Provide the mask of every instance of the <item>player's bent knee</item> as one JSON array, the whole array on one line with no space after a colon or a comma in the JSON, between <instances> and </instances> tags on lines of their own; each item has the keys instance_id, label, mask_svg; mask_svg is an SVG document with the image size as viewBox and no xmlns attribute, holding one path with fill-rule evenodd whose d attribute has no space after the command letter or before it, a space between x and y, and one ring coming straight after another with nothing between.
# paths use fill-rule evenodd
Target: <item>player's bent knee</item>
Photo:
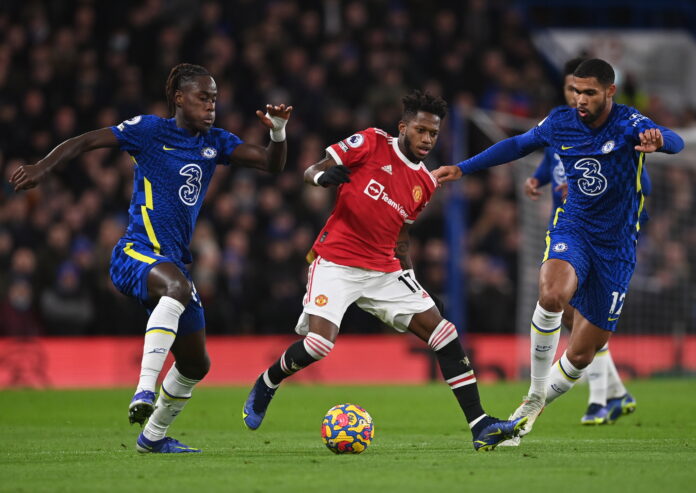
<instances>
[{"instance_id":1,"label":"player's bent knee","mask_svg":"<svg viewBox=\"0 0 696 493\"><path fill-rule=\"evenodd\" d=\"M304 347L307 352L313 359L318 360L322 359L327 356L334 347L334 343L326 338L314 332L309 332L303 341Z\"/></svg>"},{"instance_id":2,"label":"player's bent knee","mask_svg":"<svg viewBox=\"0 0 696 493\"><path fill-rule=\"evenodd\" d=\"M428 346L434 351L439 351L453 341L458 338L458 334L456 328L452 323L443 318L433 331L428 340Z\"/></svg>"},{"instance_id":3,"label":"player's bent knee","mask_svg":"<svg viewBox=\"0 0 696 493\"><path fill-rule=\"evenodd\" d=\"M180 302L182 305L187 306L191 298L191 287L188 281L176 280L172 280L166 284L165 291L165 296L173 298Z\"/></svg>"},{"instance_id":4,"label":"player's bent knee","mask_svg":"<svg viewBox=\"0 0 696 493\"><path fill-rule=\"evenodd\" d=\"M539 300L539 305L546 310L552 312L558 312L562 311L567 302L564 295L558 291L552 290L547 290L540 293Z\"/></svg>"},{"instance_id":5,"label":"player's bent knee","mask_svg":"<svg viewBox=\"0 0 696 493\"><path fill-rule=\"evenodd\" d=\"M177 368L181 374L187 378L195 380L202 380L209 372L211 365L211 361L207 354L198 361L177 362Z\"/></svg>"},{"instance_id":6,"label":"player's bent knee","mask_svg":"<svg viewBox=\"0 0 696 493\"><path fill-rule=\"evenodd\" d=\"M568 360L575 368L579 369L583 369L587 367L592 361L594 357L595 353L586 351L582 352L575 352L568 349L566 353Z\"/></svg>"}]
</instances>

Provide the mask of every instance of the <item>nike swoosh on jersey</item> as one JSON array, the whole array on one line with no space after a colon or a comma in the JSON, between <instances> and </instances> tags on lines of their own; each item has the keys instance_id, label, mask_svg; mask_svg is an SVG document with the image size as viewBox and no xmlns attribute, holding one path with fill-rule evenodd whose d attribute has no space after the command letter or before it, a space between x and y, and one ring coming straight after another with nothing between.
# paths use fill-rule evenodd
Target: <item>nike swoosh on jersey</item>
<instances>
[{"instance_id":1,"label":"nike swoosh on jersey","mask_svg":"<svg viewBox=\"0 0 696 493\"><path fill-rule=\"evenodd\" d=\"M573 148L575 146L566 146L562 145L561 148L563 150L565 150Z\"/></svg>"},{"instance_id":2,"label":"nike swoosh on jersey","mask_svg":"<svg viewBox=\"0 0 696 493\"><path fill-rule=\"evenodd\" d=\"M609 316L608 321L615 321L619 319L619 317L615 317L615 318L610 317Z\"/></svg>"},{"instance_id":3,"label":"nike swoosh on jersey","mask_svg":"<svg viewBox=\"0 0 696 493\"><path fill-rule=\"evenodd\" d=\"M168 151L175 150L175 148L171 148L166 146L167 145L163 145L163 150Z\"/></svg>"}]
</instances>

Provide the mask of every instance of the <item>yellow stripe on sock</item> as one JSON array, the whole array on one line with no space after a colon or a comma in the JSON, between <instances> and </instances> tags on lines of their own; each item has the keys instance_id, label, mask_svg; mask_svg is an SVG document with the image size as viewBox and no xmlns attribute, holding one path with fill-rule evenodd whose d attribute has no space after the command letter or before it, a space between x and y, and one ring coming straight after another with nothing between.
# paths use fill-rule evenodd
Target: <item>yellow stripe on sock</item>
<instances>
[{"instance_id":1,"label":"yellow stripe on sock","mask_svg":"<svg viewBox=\"0 0 696 493\"><path fill-rule=\"evenodd\" d=\"M160 395L169 400L176 401L186 401L190 399L190 395L189 397L178 397L174 396L166 391L162 385L160 388Z\"/></svg>"},{"instance_id":2,"label":"yellow stripe on sock","mask_svg":"<svg viewBox=\"0 0 696 493\"><path fill-rule=\"evenodd\" d=\"M579 378L580 377L573 378L568 375L563 369L559 359L558 363L557 364L560 372L563 377L570 382L575 383Z\"/></svg>"},{"instance_id":3,"label":"yellow stripe on sock","mask_svg":"<svg viewBox=\"0 0 696 493\"><path fill-rule=\"evenodd\" d=\"M150 329L145 332L149 334L152 333L161 333L169 335L173 337L176 337L176 333L170 330L164 329Z\"/></svg>"},{"instance_id":4,"label":"yellow stripe on sock","mask_svg":"<svg viewBox=\"0 0 696 493\"><path fill-rule=\"evenodd\" d=\"M542 335L552 335L558 332L561 328L561 326L560 326L555 329L551 331L543 331L539 330L532 322L531 327L531 329L538 333Z\"/></svg>"}]
</instances>

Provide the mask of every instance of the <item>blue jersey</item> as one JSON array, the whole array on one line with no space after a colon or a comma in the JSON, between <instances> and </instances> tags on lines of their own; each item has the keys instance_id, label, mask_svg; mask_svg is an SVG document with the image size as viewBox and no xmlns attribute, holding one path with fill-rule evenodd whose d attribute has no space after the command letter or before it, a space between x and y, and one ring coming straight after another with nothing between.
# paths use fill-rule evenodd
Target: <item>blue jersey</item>
<instances>
[{"instance_id":1,"label":"blue jersey","mask_svg":"<svg viewBox=\"0 0 696 493\"><path fill-rule=\"evenodd\" d=\"M143 115L131 119L111 128L119 142L120 148L130 154L134 163L134 186L129 212L129 225L121 242L131 242L146 246L151 252L185 264L190 263L192 259L188 248L203 200L217 164L229 164L229 156L242 141L235 135L213 126L207 133L192 136L184 129L178 128L174 119L164 119L151 115Z\"/></svg>"},{"instance_id":2,"label":"blue jersey","mask_svg":"<svg viewBox=\"0 0 696 493\"><path fill-rule=\"evenodd\" d=\"M549 223L553 223L555 212L564 203L563 190L558 187L567 183L564 166L559 155L552 148L548 147L544 149L544 157L532 176L538 180L538 186L542 187L549 184L551 188L552 198L552 208ZM649 196L651 192L651 182L647 171L647 167L643 165L641 179L642 190L644 196ZM648 218L647 212L643 209L640 219L640 224L643 225L647 222Z\"/></svg>"},{"instance_id":3,"label":"blue jersey","mask_svg":"<svg viewBox=\"0 0 696 493\"><path fill-rule=\"evenodd\" d=\"M658 128L665 132L669 130L659 126L633 108L618 104L614 104L607 120L600 128L592 129L581 121L575 109L567 107L560 107L553 110L548 117L530 132L535 141L553 149L563 163L568 187L568 195L557 219L567 227L577 229L591 236L596 244L617 248L627 254L631 251L639 229L639 220L644 204L644 194L640 178L644 167L644 154L633 149L639 142L639 133L651 128Z\"/></svg>"}]
</instances>

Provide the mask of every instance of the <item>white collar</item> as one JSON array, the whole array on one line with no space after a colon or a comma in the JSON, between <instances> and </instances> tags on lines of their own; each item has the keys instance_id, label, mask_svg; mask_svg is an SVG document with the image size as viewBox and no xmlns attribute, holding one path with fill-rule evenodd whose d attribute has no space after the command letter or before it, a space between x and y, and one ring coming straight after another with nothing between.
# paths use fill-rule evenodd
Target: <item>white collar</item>
<instances>
[{"instance_id":1,"label":"white collar","mask_svg":"<svg viewBox=\"0 0 696 493\"><path fill-rule=\"evenodd\" d=\"M399 147L398 142L398 138L392 137L392 145L398 157L410 168L414 170L418 170L422 167L422 162L415 163L408 159L402 152Z\"/></svg>"}]
</instances>

